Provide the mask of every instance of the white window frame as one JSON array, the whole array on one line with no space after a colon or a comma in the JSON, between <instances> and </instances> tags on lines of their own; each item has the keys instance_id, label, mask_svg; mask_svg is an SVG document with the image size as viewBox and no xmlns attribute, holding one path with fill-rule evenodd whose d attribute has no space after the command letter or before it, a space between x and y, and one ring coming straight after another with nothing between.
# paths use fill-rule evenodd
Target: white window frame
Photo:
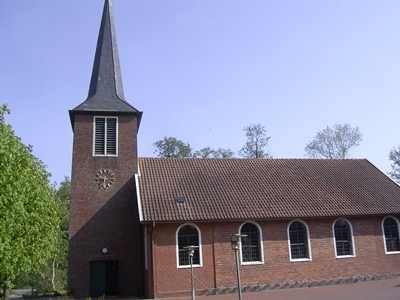
<instances>
[{"instance_id":1,"label":"white window frame","mask_svg":"<svg viewBox=\"0 0 400 300\"><path fill-rule=\"evenodd\" d=\"M354 240L353 227L350 221L345 218L338 218L333 222L332 227L332 231L334 244L335 258L347 258L356 257L356 253ZM336 242L335 231L335 224L340 220L344 221L348 224L350 231L351 239L352 255L338 255L337 252Z\"/></svg>"},{"instance_id":2,"label":"white window frame","mask_svg":"<svg viewBox=\"0 0 400 300\"><path fill-rule=\"evenodd\" d=\"M117 157L118 155L118 130L119 124L118 117L116 116L94 116L93 119L93 151L92 149L93 156L102 157L108 156L111 157ZM95 153L96 147L96 119L115 119L116 121L116 153L114 154L107 154L107 143L106 136L105 137L104 154L97 154ZM106 135L107 129L106 127L105 130L105 135Z\"/></svg>"},{"instance_id":3,"label":"white window frame","mask_svg":"<svg viewBox=\"0 0 400 300\"><path fill-rule=\"evenodd\" d=\"M264 254L263 247L262 230L258 223L257 223L253 221L246 221L242 223L239 228L238 234L241 234L241 230L244 225L248 223L250 223L254 225L258 228L259 235L259 239L260 255L261 261L257 261L245 262L243 261L242 248L242 242L240 244L240 248L239 246L240 252L241 265L251 265L264 264ZM244 238L241 238L242 241Z\"/></svg>"},{"instance_id":4,"label":"white window frame","mask_svg":"<svg viewBox=\"0 0 400 300\"><path fill-rule=\"evenodd\" d=\"M288 224L287 229L287 236L289 252L289 256L290 262L303 262L312 261L312 255L310 239L310 232L307 223L302 220L298 219L295 219ZM305 227L306 228L307 236L308 250L309 258L298 258L292 259L291 247L290 234L290 230L289 230L292 223L295 223L293 222L298 222L302 223Z\"/></svg>"},{"instance_id":5,"label":"white window frame","mask_svg":"<svg viewBox=\"0 0 400 300\"><path fill-rule=\"evenodd\" d=\"M391 218L396 222L399 236L400 239L400 229L399 222L397 218L391 215L388 216L384 217L381 223L382 231L383 242L384 246L385 254L389 255L396 254L400 254L400 251L392 251L388 252L387 249L385 233L384 226L384 222L387 218Z\"/></svg>"},{"instance_id":6,"label":"white window frame","mask_svg":"<svg viewBox=\"0 0 400 300\"><path fill-rule=\"evenodd\" d=\"M198 232L199 244L199 259L200 263L198 264L193 264L193 267L202 267L203 265L202 252L202 247L201 232L200 228L196 225L192 223L184 223L178 227L175 233L176 249L176 264L178 269L191 268L191 266L190 264L186 265L180 265L179 262L179 247L178 234L181 228L188 225L196 228Z\"/></svg>"}]
</instances>

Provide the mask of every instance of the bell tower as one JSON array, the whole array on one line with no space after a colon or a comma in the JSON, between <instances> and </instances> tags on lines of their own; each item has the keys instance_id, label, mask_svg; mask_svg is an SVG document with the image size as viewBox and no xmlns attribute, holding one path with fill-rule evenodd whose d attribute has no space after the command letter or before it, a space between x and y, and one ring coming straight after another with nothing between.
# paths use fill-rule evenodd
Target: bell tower
<instances>
[{"instance_id":1,"label":"bell tower","mask_svg":"<svg viewBox=\"0 0 400 300\"><path fill-rule=\"evenodd\" d=\"M73 144L70 209L68 288L74 291L77 298L102 296L131 296L138 290L143 291L142 273L141 232L136 198L135 175L138 170L137 135L142 113L125 100L122 83L111 0L105 0L88 95L87 99L69 112L73 133Z\"/></svg>"}]
</instances>

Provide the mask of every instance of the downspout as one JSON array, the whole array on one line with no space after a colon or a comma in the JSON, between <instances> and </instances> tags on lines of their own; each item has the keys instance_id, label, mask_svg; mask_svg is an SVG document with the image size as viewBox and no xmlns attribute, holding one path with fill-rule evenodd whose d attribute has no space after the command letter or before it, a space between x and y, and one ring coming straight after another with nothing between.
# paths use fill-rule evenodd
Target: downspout
<instances>
[{"instance_id":1,"label":"downspout","mask_svg":"<svg viewBox=\"0 0 400 300\"><path fill-rule=\"evenodd\" d=\"M140 193L139 182L140 170L138 166L138 174L135 174L136 194L139 218L140 223L144 222L142 207ZM153 289L153 294L155 293L154 286L154 257L154 252L153 248L154 246L154 242L153 231L155 227L155 223L153 220L153 229L151 234L152 244L152 269L151 273L153 278L152 277L153 283L152 281ZM144 249L145 255L145 266L148 262L148 254L146 249L148 246L147 238L148 236L148 231L147 233L145 229L146 239L145 237L145 242L146 244ZM149 279L149 276L146 276L146 283ZM146 227L145 228L147 229L147 225L145 225ZM146 270L146 265L145 268ZM147 272L149 271L148 269Z\"/></svg>"},{"instance_id":2,"label":"downspout","mask_svg":"<svg viewBox=\"0 0 400 300\"><path fill-rule=\"evenodd\" d=\"M153 221L152 238L152 272L153 290L153 297L156 298L156 289L155 272L155 267L154 256L155 258L154 249L154 235L155 225L155 221Z\"/></svg>"},{"instance_id":3,"label":"downspout","mask_svg":"<svg viewBox=\"0 0 400 300\"><path fill-rule=\"evenodd\" d=\"M214 292L217 288L217 284L216 271L216 265L215 254L215 250L214 233L214 223L212 223L212 242L213 256L212 254L213 260L214 276Z\"/></svg>"}]
</instances>

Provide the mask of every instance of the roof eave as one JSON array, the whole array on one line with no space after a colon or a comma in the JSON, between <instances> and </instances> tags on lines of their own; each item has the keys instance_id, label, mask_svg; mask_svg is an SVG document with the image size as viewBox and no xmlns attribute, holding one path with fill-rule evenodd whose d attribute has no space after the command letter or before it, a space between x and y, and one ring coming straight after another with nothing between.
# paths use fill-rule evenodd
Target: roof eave
<instances>
[{"instance_id":1,"label":"roof eave","mask_svg":"<svg viewBox=\"0 0 400 300\"><path fill-rule=\"evenodd\" d=\"M74 132L75 115L78 114L87 114L94 115L100 113L104 115L112 114L113 115L136 115L138 120L137 127L137 131L139 131L140 123L142 118L143 112L141 111L124 112L116 110L98 110L94 109L82 110L76 110L72 109L74 110L69 110L69 113L71 125L73 132Z\"/></svg>"}]
</instances>

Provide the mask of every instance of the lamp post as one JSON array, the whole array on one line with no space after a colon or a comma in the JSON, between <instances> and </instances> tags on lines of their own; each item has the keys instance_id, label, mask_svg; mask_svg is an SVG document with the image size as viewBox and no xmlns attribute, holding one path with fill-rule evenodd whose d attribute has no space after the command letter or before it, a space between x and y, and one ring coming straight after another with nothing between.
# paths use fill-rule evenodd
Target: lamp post
<instances>
[{"instance_id":1,"label":"lamp post","mask_svg":"<svg viewBox=\"0 0 400 300\"><path fill-rule=\"evenodd\" d=\"M238 283L238 288L239 300L242 300L242 294L241 287L240 274L239 255L238 251L240 246L242 236L243 237L247 237L247 235L236 234L232 234L231 237L231 244L232 250L235 250L236 262L237 277Z\"/></svg>"},{"instance_id":2,"label":"lamp post","mask_svg":"<svg viewBox=\"0 0 400 300\"><path fill-rule=\"evenodd\" d=\"M189 258L190 258L191 274L191 299L194 300L195 300L195 291L194 286L193 269L193 260L195 248L197 248L200 246L196 246L190 245L191 246L183 247L183 248L188 250Z\"/></svg>"}]
</instances>

